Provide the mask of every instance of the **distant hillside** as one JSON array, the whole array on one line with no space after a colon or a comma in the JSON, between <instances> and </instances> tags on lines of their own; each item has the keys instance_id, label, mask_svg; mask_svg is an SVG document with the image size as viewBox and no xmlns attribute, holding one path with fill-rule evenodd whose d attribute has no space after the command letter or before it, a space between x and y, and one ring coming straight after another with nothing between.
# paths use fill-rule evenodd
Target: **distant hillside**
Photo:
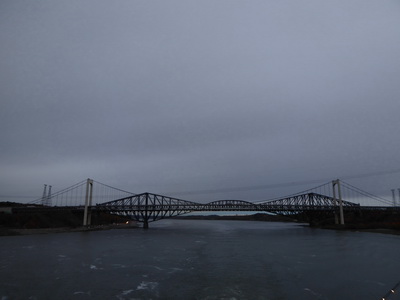
<instances>
[{"instance_id":1,"label":"distant hillside","mask_svg":"<svg viewBox=\"0 0 400 300\"><path fill-rule=\"evenodd\" d=\"M260 213L255 213L257 214L247 215L232 215L228 216L212 215L197 215L179 216L175 218L206 220L251 220L255 221L284 222L296 222L296 220L295 219L283 216L275 215Z\"/></svg>"},{"instance_id":2,"label":"distant hillside","mask_svg":"<svg viewBox=\"0 0 400 300\"><path fill-rule=\"evenodd\" d=\"M24 204L15 202L11 202L7 201L5 202L0 202L0 207L15 207L26 206L29 204Z\"/></svg>"}]
</instances>

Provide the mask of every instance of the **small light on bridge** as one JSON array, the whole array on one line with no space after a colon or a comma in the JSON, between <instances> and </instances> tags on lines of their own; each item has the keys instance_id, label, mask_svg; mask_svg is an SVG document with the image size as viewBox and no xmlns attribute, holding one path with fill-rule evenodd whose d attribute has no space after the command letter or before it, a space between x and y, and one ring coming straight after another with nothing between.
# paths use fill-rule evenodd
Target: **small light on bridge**
<instances>
[{"instance_id":1,"label":"small light on bridge","mask_svg":"<svg viewBox=\"0 0 400 300\"><path fill-rule=\"evenodd\" d=\"M394 293L396 292L392 289L391 292Z\"/></svg>"}]
</instances>

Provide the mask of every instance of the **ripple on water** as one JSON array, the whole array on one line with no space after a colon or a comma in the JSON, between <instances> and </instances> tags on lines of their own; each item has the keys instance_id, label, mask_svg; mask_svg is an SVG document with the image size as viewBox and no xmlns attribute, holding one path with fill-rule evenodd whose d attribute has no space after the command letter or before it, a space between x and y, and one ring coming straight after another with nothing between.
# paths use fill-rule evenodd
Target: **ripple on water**
<instances>
[{"instance_id":1,"label":"ripple on water","mask_svg":"<svg viewBox=\"0 0 400 300\"><path fill-rule=\"evenodd\" d=\"M90 269L93 270L102 270L105 268L100 268L95 265L90 265Z\"/></svg>"},{"instance_id":2,"label":"ripple on water","mask_svg":"<svg viewBox=\"0 0 400 300\"><path fill-rule=\"evenodd\" d=\"M157 282L149 282L143 281L137 286L136 290L153 290L157 288L159 283Z\"/></svg>"}]
</instances>

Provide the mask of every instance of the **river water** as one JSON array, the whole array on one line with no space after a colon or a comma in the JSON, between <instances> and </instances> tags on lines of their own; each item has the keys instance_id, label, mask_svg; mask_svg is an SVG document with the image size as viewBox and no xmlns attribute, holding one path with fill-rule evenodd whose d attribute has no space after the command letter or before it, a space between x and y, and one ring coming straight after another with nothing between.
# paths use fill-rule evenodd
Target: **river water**
<instances>
[{"instance_id":1,"label":"river water","mask_svg":"<svg viewBox=\"0 0 400 300\"><path fill-rule=\"evenodd\" d=\"M373 233L334 231L309 228L297 224L243 221L177 220L164 220L150 224L150 230L129 229L22 236L10 236L0 237L0 299L154 299L294 299L381 299L400 279L400 236Z\"/></svg>"}]
</instances>

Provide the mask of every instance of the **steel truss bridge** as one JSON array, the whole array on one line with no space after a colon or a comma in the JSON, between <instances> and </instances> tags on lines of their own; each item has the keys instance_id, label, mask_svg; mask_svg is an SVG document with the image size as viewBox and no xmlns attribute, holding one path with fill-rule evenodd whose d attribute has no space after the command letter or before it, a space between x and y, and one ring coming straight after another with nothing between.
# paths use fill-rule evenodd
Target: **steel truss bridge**
<instances>
[{"instance_id":1,"label":"steel truss bridge","mask_svg":"<svg viewBox=\"0 0 400 300\"><path fill-rule=\"evenodd\" d=\"M339 200L330 197L315 193L307 193L293 196L277 200L260 203L255 203L239 200L224 200L216 201L204 204L148 193L140 194L96 205L94 209L98 211L105 211L114 214L129 216L135 220L143 223L144 228L147 228L149 223L166 218L173 217L193 212L220 211L253 211L266 212L284 215L288 215L315 212L332 213L339 212L340 206ZM342 206L344 211L353 211L377 209L379 207L363 207L358 204L342 200ZM387 207L379 209L392 209L392 207Z\"/></svg>"}]
</instances>

